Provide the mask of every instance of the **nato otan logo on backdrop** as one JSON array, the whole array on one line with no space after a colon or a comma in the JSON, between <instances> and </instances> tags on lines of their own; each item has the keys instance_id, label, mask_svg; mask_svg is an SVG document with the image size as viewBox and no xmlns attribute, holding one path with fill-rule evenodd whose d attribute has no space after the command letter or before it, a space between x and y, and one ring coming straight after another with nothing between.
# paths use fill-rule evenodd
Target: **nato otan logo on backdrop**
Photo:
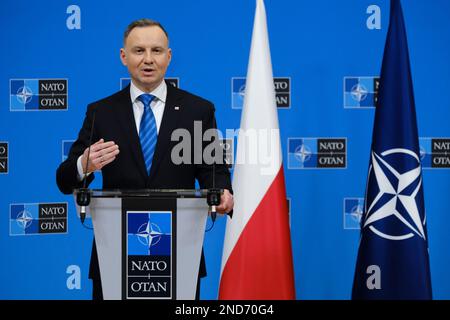
<instances>
[{"instance_id":1,"label":"nato otan logo on backdrop","mask_svg":"<svg viewBox=\"0 0 450 320\"><path fill-rule=\"evenodd\" d=\"M347 138L288 138L288 169L305 169L328 168L346 168L347 162Z\"/></svg>"},{"instance_id":2,"label":"nato otan logo on backdrop","mask_svg":"<svg viewBox=\"0 0 450 320\"><path fill-rule=\"evenodd\" d=\"M419 138L420 150L420 156L421 160L422 168L426 169L433 168L450 168L450 138L423 137Z\"/></svg>"},{"instance_id":3,"label":"nato otan logo on backdrop","mask_svg":"<svg viewBox=\"0 0 450 320\"><path fill-rule=\"evenodd\" d=\"M7 174L8 172L8 142L2 141L0 143L0 174Z\"/></svg>"},{"instance_id":4,"label":"nato otan logo on backdrop","mask_svg":"<svg viewBox=\"0 0 450 320\"><path fill-rule=\"evenodd\" d=\"M67 110L68 106L67 79L10 79L10 111L31 111L54 110Z\"/></svg>"},{"instance_id":5,"label":"nato otan logo on backdrop","mask_svg":"<svg viewBox=\"0 0 450 320\"><path fill-rule=\"evenodd\" d=\"M275 77L274 82L277 106L278 108L287 109L291 107L291 77ZM246 79L245 77L232 77L232 109L242 109L244 100L245 93Z\"/></svg>"},{"instance_id":6,"label":"nato otan logo on backdrop","mask_svg":"<svg viewBox=\"0 0 450 320\"><path fill-rule=\"evenodd\" d=\"M169 77L164 79L173 86L177 88L179 88L179 83L180 81L178 77ZM120 88L121 90L130 84L131 79L129 78L120 78Z\"/></svg>"},{"instance_id":7,"label":"nato otan logo on backdrop","mask_svg":"<svg viewBox=\"0 0 450 320\"><path fill-rule=\"evenodd\" d=\"M379 77L344 77L344 108L374 108L376 104L379 87Z\"/></svg>"},{"instance_id":8,"label":"nato otan logo on backdrop","mask_svg":"<svg viewBox=\"0 0 450 320\"><path fill-rule=\"evenodd\" d=\"M74 142L74 140L63 140L62 143L62 162L64 162L68 157L70 150L71 147Z\"/></svg>"},{"instance_id":9,"label":"nato otan logo on backdrop","mask_svg":"<svg viewBox=\"0 0 450 320\"><path fill-rule=\"evenodd\" d=\"M362 216L364 212L364 198L344 198L343 207L343 221L344 229L349 230L356 229L360 229L360 224Z\"/></svg>"},{"instance_id":10,"label":"nato otan logo on backdrop","mask_svg":"<svg viewBox=\"0 0 450 320\"><path fill-rule=\"evenodd\" d=\"M153 211L149 212L137 211L127 211L126 218L126 230L124 230L127 243L125 256L126 270L125 280L126 286L126 299L141 298L155 298L170 299L173 297L172 286L172 281L175 281L174 270L174 265L172 259L173 255L172 218L172 212L168 211Z\"/></svg>"},{"instance_id":11,"label":"nato otan logo on backdrop","mask_svg":"<svg viewBox=\"0 0 450 320\"><path fill-rule=\"evenodd\" d=\"M67 233L67 203L23 203L19 204L10 204L10 235L27 235L50 234L56 234Z\"/></svg>"}]
</instances>

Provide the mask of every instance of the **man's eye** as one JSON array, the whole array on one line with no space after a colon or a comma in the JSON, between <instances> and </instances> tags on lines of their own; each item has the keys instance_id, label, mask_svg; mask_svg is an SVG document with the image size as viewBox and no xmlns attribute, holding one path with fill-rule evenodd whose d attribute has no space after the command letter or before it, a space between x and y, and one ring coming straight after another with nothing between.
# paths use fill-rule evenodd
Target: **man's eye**
<instances>
[{"instance_id":1,"label":"man's eye","mask_svg":"<svg viewBox=\"0 0 450 320\"><path fill-rule=\"evenodd\" d=\"M141 49L136 49L135 52L139 54L144 52L143 51L142 49Z\"/></svg>"}]
</instances>

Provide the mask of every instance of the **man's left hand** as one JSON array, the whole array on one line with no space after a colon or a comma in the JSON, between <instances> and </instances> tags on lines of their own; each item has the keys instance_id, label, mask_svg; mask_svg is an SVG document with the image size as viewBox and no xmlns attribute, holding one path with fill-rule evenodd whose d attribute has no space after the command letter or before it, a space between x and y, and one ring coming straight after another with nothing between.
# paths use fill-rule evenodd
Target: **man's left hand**
<instances>
[{"instance_id":1,"label":"man's left hand","mask_svg":"<svg viewBox=\"0 0 450 320\"><path fill-rule=\"evenodd\" d=\"M222 195L221 196L221 200L220 205L216 207L217 212L221 214L229 213L229 212L233 210L234 204L233 196L228 189L224 189L224 191Z\"/></svg>"}]
</instances>

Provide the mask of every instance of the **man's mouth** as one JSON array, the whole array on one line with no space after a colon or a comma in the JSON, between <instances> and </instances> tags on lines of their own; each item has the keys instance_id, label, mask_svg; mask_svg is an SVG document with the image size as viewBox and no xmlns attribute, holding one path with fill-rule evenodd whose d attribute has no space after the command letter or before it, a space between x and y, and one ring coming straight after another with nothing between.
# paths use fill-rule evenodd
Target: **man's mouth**
<instances>
[{"instance_id":1,"label":"man's mouth","mask_svg":"<svg viewBox=\"0 0 450 320\"><path fill-rule=\"evenodd\" d=\"M151 68L144 68L140 70L145 74L143 75L151 75L155 70Z\"/></svg>"}]
</instances>

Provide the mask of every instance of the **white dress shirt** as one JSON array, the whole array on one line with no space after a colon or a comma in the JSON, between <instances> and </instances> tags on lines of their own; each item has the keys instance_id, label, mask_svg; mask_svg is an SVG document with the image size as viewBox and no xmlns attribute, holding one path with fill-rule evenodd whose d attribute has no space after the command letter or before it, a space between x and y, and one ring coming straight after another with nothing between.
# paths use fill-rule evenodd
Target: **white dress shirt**
<instances>
[{"instance_id":1,"label":"white dress shirt","mask_svg":"<svg viewBox=\"0 0 450 320\"><path fill-rule=\"evenodd\" d=\"M161 124L167 96L167 86L164 80L162 83L149 94L155 96L150 106L153 112L155 118L157 129L158 134ZM142 91L138 88L131 81L130 88L130 93L134 116L138 135L139 135L140 125L141 120L144 110L144 106L142 102L137 98L142 94L147 93Z\"/></svg>"}]
</instances>

